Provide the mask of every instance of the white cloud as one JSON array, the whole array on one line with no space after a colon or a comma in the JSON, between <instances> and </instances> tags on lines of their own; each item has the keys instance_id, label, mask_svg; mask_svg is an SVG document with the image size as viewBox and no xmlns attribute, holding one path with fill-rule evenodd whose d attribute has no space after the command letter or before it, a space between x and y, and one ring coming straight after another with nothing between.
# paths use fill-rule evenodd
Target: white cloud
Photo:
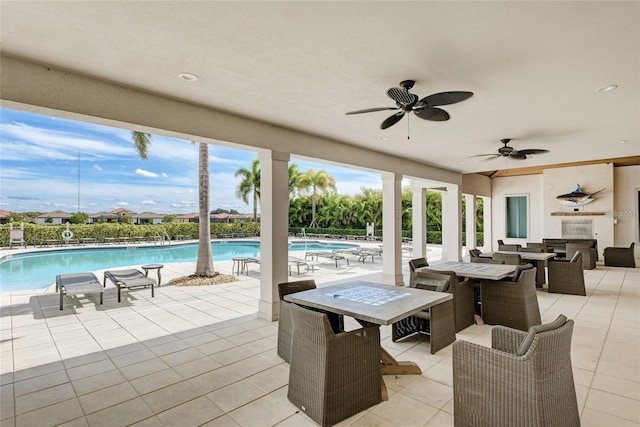
<instances>
[{"instance_id":1,"label":"white cloud","mask_svg":"<svg viewBox=\"0 0 640 427\"><path fill-rule=\"evenodd\" d=\"M94 164L93 167L95 169L99 171L102 171L103 170L102 167L101 168L98 164Z\"/></svg>"},{"instance_id":2,"label":"white cloud","mask_svg":"<svg viewBox=\"0 0 640 427\"><path fill-rule=\"evenodd\" d=\"M156 205L157 203L155 201L151 200L146 200L142 202L141 201L142 205Z\"/></svg>"},{"instance_id":3,"label":"white cloud","mask_svg":"<svg viewBox=\"0 0 640 427\"><path fill-rule=\"evenodd\" d=\"M162 172L161 176L166 178L170 177L169 176L167 173L163 172Z\"/></svg>"},{"instance_id":4,"label":"white cloud","mask_svg":"<svg viewBox=\"0 0 640 427\"><path fill-rule=\"evenodd\" d=\"M146 177L153 178L158 177L158 174L148 171L139 168L135 170L135 174L138 175Z\"/></svg>"},{"instance_id":5,"label":"white cloud","mask_svg":"<svg viewBox=\"0 0 640 427\"><path fill-rule=\"evenodd\" d=\"M120 201L121 202L117 202L116 205L117 206L128 206L129 204L128 202Z\"/></svg>"}]
</instances>

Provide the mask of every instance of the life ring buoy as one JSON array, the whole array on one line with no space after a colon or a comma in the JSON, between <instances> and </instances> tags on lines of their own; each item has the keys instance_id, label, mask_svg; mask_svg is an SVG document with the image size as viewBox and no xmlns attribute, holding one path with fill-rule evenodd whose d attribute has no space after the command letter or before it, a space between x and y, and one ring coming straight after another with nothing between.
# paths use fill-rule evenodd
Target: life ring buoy
<instances>
[{"instance_id":1,"label":"life ring buoy","mask_svg":"<svg viewBox=\"0 0 640 427\"><path fill-rule=\"evenodd\" d=\"M62 232L62 238L65 240L69 240L73 238L73 233L71 230L67 229Z\"/></svg>"}]
</instances>

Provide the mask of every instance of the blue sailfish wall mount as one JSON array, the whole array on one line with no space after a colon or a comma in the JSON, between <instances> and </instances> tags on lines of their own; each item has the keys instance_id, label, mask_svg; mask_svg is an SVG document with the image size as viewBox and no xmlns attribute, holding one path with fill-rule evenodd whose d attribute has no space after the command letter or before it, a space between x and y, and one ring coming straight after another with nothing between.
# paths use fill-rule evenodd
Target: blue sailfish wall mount
<instances>
[{"instance_id":1,"label":"blue sailfish wall mount","mask_svg":"<svg viewBox=\"0 0 640 427\"><path fill-rule=\"evenodd\" d=\"M585 193L579 183L576 190L570 193L564 194L557 196L557 200L562 204L566 206L577 207L583 206L590 203L595 199L592 197L606 189L606 188L601 189L593 193Z\"/></svg>"}]
</instances>

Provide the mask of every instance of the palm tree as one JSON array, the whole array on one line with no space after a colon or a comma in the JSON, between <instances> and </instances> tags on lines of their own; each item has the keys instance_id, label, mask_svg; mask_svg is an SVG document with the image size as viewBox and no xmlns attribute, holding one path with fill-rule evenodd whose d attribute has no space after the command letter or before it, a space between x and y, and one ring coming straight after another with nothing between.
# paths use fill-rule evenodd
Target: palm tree
<instances>
[{"instance_id":1,"label":"palm tree","mask_svg":"<svg viewBox=\"0 0 640 427\"><path fill-rule=\"evenodd\" d=\"M309 168L308 170L300 175L298 179L298 186L301 193L310 193L312 200L312 220L309 227L318 227L315 217L316 215L317 202L320 194L326 194L337 190L335 178L329 174L325 169L316 170Z\"/></svg>"},{"instance_id":2,"label":"palm tree","mask_svg":"<svg viewBox=\"0 0 640 427\"><path fill-rule=\"evenodd\" d=\"M253 210L254 222L257 222L257 207L260 196L260 170L259 159L254 159L252 162L251 169L243 168L238 169L235 173L235 177L242 176L243 180L238 185L236 192L236 197L241 198L245 204L249 204L248 199L249 194L252 193L253 197Z\"/></svg>"},{"instance_id":3,"label":"palm tree","mask_svg":"<svg viewBox=\"0 0 640 427\"><path fill-rule=\"evenodd\" d=\"M147 160L147 156L148 148L152 142L152 134L135 131L132 131L132 139L134 144L139 152L140 156L143 160Z\"/></svg>"},{"instance_id":4,"label":"palm tree","mask_svg":"<svg viewBox=\"0 0 640 427\"><path fill-rule=\"evenodd\" d=\"M209 194L209 166L208 145L200 142L199 148L199 238L198 255L195 274L196 276L209 277L215 276L211 246L210 235ZM132 131L132 140L143 160L147 160L147 152L152 140L152 135L147 133Z\"/></svg>"},{"instance_id":5,"label":"palm tree","mask_svg":"<svg viewBox=\"0 0 640 427\"><path fill-rule=\"evenodd\" d=\"M203 277L212 277L216 275L214 268L210 232L210 216L209 212L210 208L209 173L209 155L208 144L200 142L199 145L199 237L198 254L195 275Z\"/></svg>"},{"instance_id":6,"label":"palm tree","mask_svg":"<svg viewBox=\"0 0 640 427\"><path fill-rule=\"evenodd\" d=\"M300 174L298 168L298 164L293 163L288 166L288 182L289 196L290 198L294 197L298 188L298 181Z\"/></svg>"}]
</instances>

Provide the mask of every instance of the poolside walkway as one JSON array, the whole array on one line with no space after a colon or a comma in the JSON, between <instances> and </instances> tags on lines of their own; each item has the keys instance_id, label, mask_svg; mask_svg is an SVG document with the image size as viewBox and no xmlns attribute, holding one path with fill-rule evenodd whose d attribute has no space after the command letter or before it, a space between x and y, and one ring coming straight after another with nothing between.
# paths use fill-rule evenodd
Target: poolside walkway
<instances>
[{"instance_id":1,"label":"poolside walkway","mask_svg":"<svg viewBox=\"0 0 640 427\"><path fill-rule=\"evenodd\" d=\"M63 312L58 309L58 297L53 291L0 293L0 384L1 390L0 425L37 426L57 425L76 426L315 426L287 400L288 365L276 355L277 323L257 318L259 275L254 268L236 282L212 286L184 287L161 285L154 298L144 288L123 293L122 303L117 303L115 287L108 284L102 307L82 297L73 306L67 297ZM545 289L538 292L543 321L553 320L560 312L575 320L572 355L582 426L640 426L640 360L637 355L640 344L640 269L611 268L600 265L586 273L588 297L548 294ZM384 376L391 399L338 424L342 426L453 426L451 346L431 356L427 337L417 335L397 344L390 341L390 327L381 327L383 345L397 358L417 361L424 373L420 376ZM319 285L356 278L379 282L382 262L354 263L336 268L330 260L300 278L315 278ZM491 325L474 325L457 334L457 338L489 345ZM164 264L163 281L194 272L194 263ZM232 261L215 262L216 270L230 274Z\"/></svg>"}]
</instances>

